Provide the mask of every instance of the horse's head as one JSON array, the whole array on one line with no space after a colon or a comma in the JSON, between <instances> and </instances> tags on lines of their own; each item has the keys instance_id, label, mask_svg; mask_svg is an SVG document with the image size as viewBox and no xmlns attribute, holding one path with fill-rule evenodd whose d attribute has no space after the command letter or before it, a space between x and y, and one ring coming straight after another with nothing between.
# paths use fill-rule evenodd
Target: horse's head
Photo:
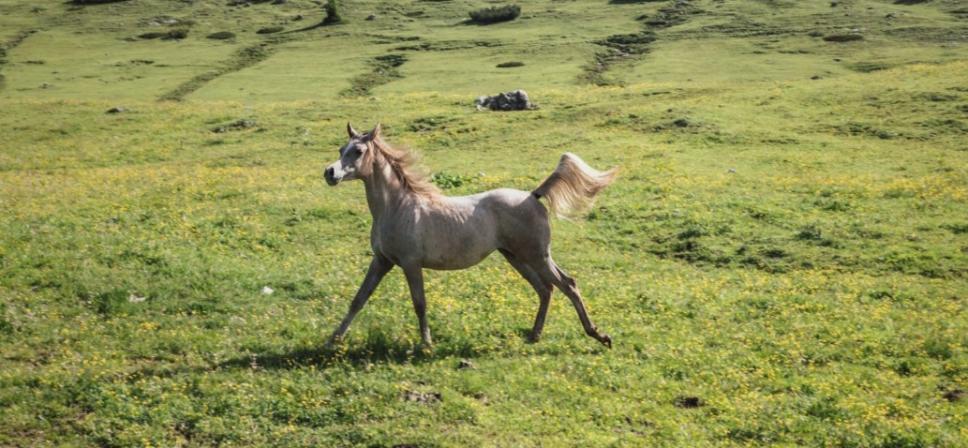
<instances>
[{"instance_id":1,"label":"horse's head","mask_svg":"<svg viewBox=\"0 0 968 448\"><path fill-rule=\"evenodd\" d=\"M349 137L349 141L339 149L339 158L325 169L324 176L328 184L332 186L344 180L353 180L368 176L371 169L371 164L367 163L370 159L372 148L371 142L380 136L381 127L378 123L373 130L364 134L359 133L347 122L347 130Z\"/></svg>"}]
</instances>

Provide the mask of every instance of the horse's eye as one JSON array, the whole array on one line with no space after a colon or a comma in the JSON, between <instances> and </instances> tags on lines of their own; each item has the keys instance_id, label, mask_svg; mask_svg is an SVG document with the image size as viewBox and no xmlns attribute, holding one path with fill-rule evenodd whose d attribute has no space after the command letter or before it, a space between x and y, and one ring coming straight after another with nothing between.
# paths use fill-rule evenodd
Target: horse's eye
<instances>
[{"instance_id":1,"label":"horse's eye","mask_svg":"<svg viewBox=\"0 0 968 448\"><path fill-rule=\"evenodd\" d=\"M363 153L363 149L359 147L354 147L354 153L358 156L362 154Z\"/></svg>"}]
</instances>

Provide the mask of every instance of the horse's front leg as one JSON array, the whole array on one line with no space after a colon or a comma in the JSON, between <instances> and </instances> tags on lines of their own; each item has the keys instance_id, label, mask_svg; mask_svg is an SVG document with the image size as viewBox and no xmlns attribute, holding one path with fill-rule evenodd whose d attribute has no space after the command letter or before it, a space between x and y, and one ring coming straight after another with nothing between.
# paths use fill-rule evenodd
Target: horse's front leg
<instances>
[{"instance_id":1,"label":"horse's front leg","mask_svg":"<svg viewBox=\"0 0 968 448\"><path fill-rule=\"evenodd\" d=\"M418 319L422 341L425 348L432 346L432 340L426 317L426 302L424 292L422 269L419 265L415 266L407 266L403 267L406 278L408 282L414 309Z\"/></svg>"},{"instance_id":2,"label":"horse's front leg","mask_svg":"<svg viewBox=\"0 0 968 448\"><path fill-rule=\"evenodd\" d=\"M346 332L357 313L361 310L380 282L383 278L394 266L391 261L379 254L375 254L373 258L363 281L351 304L348 312L338 327L333 333L327 345L330 346L340 341Z\"/></svg>"}]
</instances>

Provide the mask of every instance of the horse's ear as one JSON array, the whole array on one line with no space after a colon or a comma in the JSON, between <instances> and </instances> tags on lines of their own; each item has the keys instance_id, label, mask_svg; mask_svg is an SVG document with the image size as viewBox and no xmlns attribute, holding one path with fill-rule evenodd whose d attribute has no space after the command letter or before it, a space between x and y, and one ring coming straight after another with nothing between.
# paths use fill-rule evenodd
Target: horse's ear
<instances>
[{"instance_id":1,"label":"horse's ear","mask_svg":"<svg viewBox=\"0 0 968 448\"><path fill-rule=\"evenodd\" d=\"M370 133L371 137L371 138L375 139L381 137L382 133L382 125L378 122Z\"/></svg>"},{"instance_id":2,"label":"horse's ear","mask_svg":"<svg viewBox=\"0 0 968 448\"><path fill-rule=\"evenodd\" d=\"M350 138L358 138L360 135L352 126L348 121L347 126L347 131Z\"/></svg>"}]
</instances>

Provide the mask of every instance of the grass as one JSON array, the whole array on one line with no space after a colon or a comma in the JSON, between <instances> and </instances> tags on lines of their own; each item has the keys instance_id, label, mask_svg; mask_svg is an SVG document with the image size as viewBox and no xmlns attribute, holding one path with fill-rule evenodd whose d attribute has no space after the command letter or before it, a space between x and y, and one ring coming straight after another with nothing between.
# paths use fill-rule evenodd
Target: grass
<instances>
[{"instance_id":1,"label":"grass","mask_svg":"<svg viewBox=\"0 0 968 448\"><path fill-rule=\"evenodd\" d=\"M223 1L25 4L0 0L0 76L0 389L0 445L155 446L265 445L282 446L828 446L897 447L966 446L968 242L968 147L965 143L968 63L955 1L902 5L887 1L822 2L692 1L687 16L674 15L671 2L531 2L518 20L485 27L463 26L470 2L340 2L345 25L263 36L255 31L303 16L308 24L322 19L319 4L294 0L228 8ZM565 296L555 294L542 342L525 341L537 305L533 291L497 256L466 272L427 272L428 315L437 346L422 353L403 275L393 270L353 325L343 348L327 352L322 343L344 313L368 263L368 212L359 183L327 188L320 173L344 141L346 120L361 129L381 120L390 139L419 149L436 183L455 196L498 187L533 188L551 171L561 152L573 150L599 169L619 164L623 172L583 222L553 222L555 259L578 280L596 322L616 343L609 351L585 336ZM475 96L523 87L542 109L517 113L475 112ZM168 27L144 24L161 15L193 19L188 37L176 41L127 39ZM601 86L587 83L587 68L603 50L603 42L649 50L608 61ZM849 33L860 27L863 41L825 42L822 36ZM222 30L236 35L224 41L204 37ZM652 33L648 42L622 40L642 33ZM675 24L647 25L657 17Z\"/></svg>"}]
</instances>

